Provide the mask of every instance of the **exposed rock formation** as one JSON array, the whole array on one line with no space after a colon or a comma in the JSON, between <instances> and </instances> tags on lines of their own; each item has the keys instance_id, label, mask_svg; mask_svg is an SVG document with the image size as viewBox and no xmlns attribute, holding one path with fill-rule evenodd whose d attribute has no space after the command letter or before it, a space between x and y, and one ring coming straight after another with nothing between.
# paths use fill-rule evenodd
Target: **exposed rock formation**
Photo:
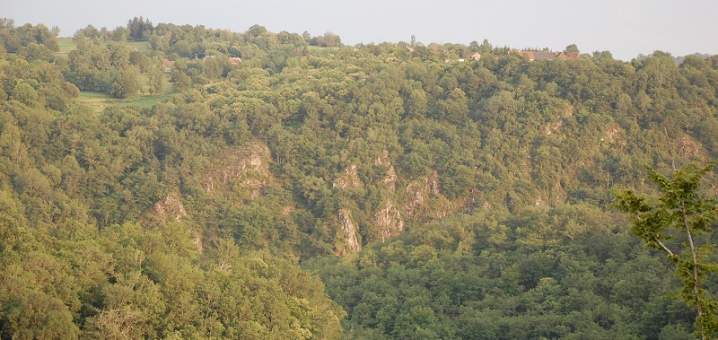
<instances>
[{"instance_id":1,"label":"exposed rock formation","mask_svg":"<svg viewBox=\"0 0 718 340\"><path fill-rule=\"evenodd\" d=\"M374 166L384 169L384 176L374 184L379 185L389 191L379 209L375 211L373 223L376 228L371 238L383 240L399 235L404 229L404 222L401 211L394 202L393 194L396 190L397 176L396 171L392 163L387 150L383 150L381 154L374 159ZM353 220L349 209L343 208L339 210L339 229L337 233L337 244L335 252L338 256L344 256L359 251L362 247L358 237L359 235L356 224ZM345 190L353 190L361 188L363 184L358 175L358 166L352 163L334 180L333 187Z\"/></svg>"},{"instance_id":2,"label":"exposed rock formation","mask_svg":"<svg viewBox=\"0 0 718 340\"><path fill-rule=\"evenodd\" d=\"M293 212L295 211L295 207L291 205L288 205L283 207L281 212L282 216L289 216Z\"/></svg>"},{"instance_id":3,"label":"exposed rock formation","mask_svg":"<svg viewBox=\"0 0 718 340\"><path fill-rule=\"evenodd\" d=\"M604 137L600 139L602 142L606 142L610 144L617 143L623 144L624 141L623 130L617 123L611 123L607 128L604 134Z\"/></svg>"},{"instance_id":4,"label":"exposed rock formation","mask_svg":"<svg viewBox=\"0 0 718 340\"><path fill-rule=\"evenodd\" d=\"M337 232L337 239L338 243L335 249L335 254L338 256L344 256L361 251L361 244L358 237L358 232L355 224L352 218L351 211L347 209L343 208L339 210L338 218L339 222L339 228Z\"/></svg>"},{"instance_id":5,"label":"exposed rock formation","mask_svg":"<svg viewBox=\"0 0 718 340\"><path fill-rule=\"evenodd\" d=\"M182 203L179 193L174 192L169 194L164 198L153 205L150 211L152 216L162 222L166 222L170 220L179 221L188 215Z\"/></svg>"},{"instance_id":6,"label":"exposed rock formation","mask_svg":"<svg viewBox=\"0 0 718 340\"><path fill-rule=\"evenodd\" d=\"M391 237L397 236L403 232L404 228L404 222L402 218L401 213L395 206L391 200L388 200L381 209L378 210L376 214L376 224L379 228L380 235L379 236L382 242Z\"/></svg>"},{"instance_id":7,"label":"exposed rock formation","mask_svg":"<svg viewBox=\"0 0 718 340\"><path fill-rule=\"evenodd\" d=\"M201 253L204 251L203 242L203 238L201 234L201 232L196 232L194 233L193 234L193 243L195 247L195 249Z\"/></svg>"},{"instance_id":8,"label":"exposed rock formation","mask_svg":"<svg viewBox=\"0 0 718 340\"><path fill-rule=\"evenodd\" d=\"M400 209L398 209L392 198L388 198L381 204L381 208L376 211L375 216L375 223L378 230L378 238L383 242L387 239L398 235L402 233L404 229L404 221ZM375 159L374 165L384 169L384 176L380 182L382 186L392 193L396 191L397 174L389 156L388 150L383 150L381 154Z\"/></svg>"},{"instance_id":9,"label":"exposed rock formation","mask_svg":"<svg viewBox=\"0 0 718 340\"><path fill-rule=\"evenodd\" d=\"M431 175L415 181L411 182L406 188L407 201L406 202L404 208L408 216L413 216L417 213L419 208L421 207L427 202L431 195L437 195L440 193L438 172L433 171Z\"/></svg>"},{"instance_id":10,"label":"exposed rock formation","mask_svg":"<svg viewBox=\"0 0 718 340\"><path fill-rule=\"evenodd\" d=\"M563 121L560 120L555 122L549 123L543 126L542 130L543 134L547 136L560 132L561 129L563 125Z\"/></svg>"},{"instance_id":11,"label":"exposed rock formation","mask_svg":"<svg viewBox=\"0 0 718 340\"><path fill-rule=\"evenodd\" d=\"M255 198L259 196L262 189L268 185L271 179L271 174L269 170L269 161L271 157L270 151L266 145L260 142L254 142L246 147L238 150L232 150L225 153L217 159L216 166L213 166L208 172L202 183L206 192L210 194L237 187L246 190L250 193L250 198Z\"/></svg>"},{"instance_id":12,"label":"exposed rock formation","mask_svg":"<svg viewBox=\"0 0 718 340\"><path fill-rule=\"evenodd\" d=\"M172 192L156 203L142 215L141 219L140 219L143 224L148 226L167 223L168 222L179 222L187 217L188 215L182 202L181 195L177 192ZM192 232L193 243L197 251L203 252L203 239L200 231Z\"/></svg>"},{"instance_id":13,"label":"exposed rock formation","mask_svg":"<svg viewBox=\"0 0 718 340\"><path fill-rule=\"evenodd\" d=\"M571 104L567 103L566 102L563 106L563 109L559 111L559 115L563 118L568 118L573 116L574 112L574 108Z\"/></svg>"},{"instance_id":14,"label":"exposed rock formation","mask_svg":"<svg viewBox=\"0 0 718 340\"><path fill-rule=\"evenodd\" d=\"M383 150L382 154L375 160L375 165L385 168L385 176L382 180L381 183L385 185L387 189L393 192L396 188L397 175L389 156L388 150Z\"/></svg>"},{"instance_id":15,"label":"exposed rock formation","mask_svg":"<svg viewBox=\"0 0 718 340\"><path fill-rule=\"evenodd\" d=\"M700 143L696 141L691 137L687 135L684 135L678 139L676 143L677 149L679 156L689 159L699 159L704 160L707 158L706 153L703 149Z\"/></svg>"},{"instance_id":16,"label":"exposed rock formation","mask_svg":"<svg viewBox=\"0 0 718 340\"><path fill-rule=\"evenodd\" d=\"M341 176L337 177L332 186L342 189L355 189L359 188L362 184L358 176L357 170L357 166L353 164L349 165L344 171Z\"/></svg>"}]
</instances>

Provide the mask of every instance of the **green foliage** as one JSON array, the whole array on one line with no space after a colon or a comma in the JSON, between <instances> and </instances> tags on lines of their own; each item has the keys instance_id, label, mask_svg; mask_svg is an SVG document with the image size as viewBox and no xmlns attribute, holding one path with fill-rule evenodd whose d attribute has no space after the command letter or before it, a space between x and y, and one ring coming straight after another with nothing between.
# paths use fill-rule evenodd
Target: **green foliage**
<instances>
[{"instance_id":1,"label":"green foliage","mask_svg":"<svg viewBox=\"0 0 718 340\"><path fill-rule=\"evenodd\" d=\"M52 51L58 51L57 33L50 30L42 24L38 25L26 24L22 26L15 27L13 20L5 18L0 18L0 43L5 51L14 53L33 44L43 45L48 49Z\"/></svg>"},{"instance_id":2,"label":"green foliage","mask_svg":"<svg viewBox=\"0 0 718 340\"><path fill-rule=\"evenodd\" d=\"M571 44L567 46L566 45L565 51L568 52L574 52L578 53L579 51L579 50L576 44Z\"/></svg>"},{"instance_id":3,"label":"green foliage","mask_svg":"<svg viewBox=\"0 0 718 340\"><path fill-rule=\"evenodd\" d=\"M132 40L137 41L141 41L148 40L148 38L154 28L154 27L150 21L141 17L135 17L129 20L127 25L128 37Z\"/></svg>"},{"instance_id":4,"label":"green foliage","mask_svg":"<svg viewBox=\"0 0 718 340\"><path fill-rule=\"evenodd\" d=\"M0 54L0 269L0 338L339 338L342 331L347 338L680 338L695 331L693 310L671 295L680 285L657 254L645 251L610 210L610 188L619 185L648 191L642 169L716 158L718 142L716 110L717 57L675 59L662 52L626 63L600 52L573 60L531 62L486 42L479 45L383 43L343 47L338 37L275 33L257 25L242 33L190 25L155 24L139 17L118 29L84 27L73 40L59 39L59 53L40 26L0 24L0 40L9 53ZM714 273L700 277L706 297L715 295ZM714 234L705 233L701 247L716 242ZM682 239L674 237L666 246L678 247Z\"/></svg>"},{"instance_id":5,"label":"green foliage","mask_svg":"<svg viewBox=\"0 0 718 340\"><path fill-rule=\"evenodd\" d=\"M617 205L622 211L631 214L633 221L632 232L651 247L665 252L676 268L676 274L683 284L682 298L697 310L696 323L696 333L703 339L710 338L718 334L718 302L705 287L705 281L709 279L710 274L718 272L718 268L711 240L712 229L718 220L718 204L715 199L708 198L700 190L701 180L714 166L699 167L688 165L667 177L655 171L651 171L651 179L659 187L661 195L658 199L640 196L629 190L617 193Z\"/></svg>"},{"instance_id":6,"label":"green foliage","mask_svg":"<svg viewBox=\"0 0 718 340\"><path fill-rule=\"evenodd\" d=\"M161 92L165 86L166 79L160 70L160 63L158 59L144 54L131 45L124 43L120 44L114 43L107 44L98 40L90 40L83 37L76 38L77 48L68 53L68 66L64 71L65 78L84 91L103 92L111 95L116 98L128 98L141 93L148 94L156 94Z\"/></svg>"},{"instance_id":7,"label":"green foliage","mask_svg":"<svg viewBox=\"0 0 718 340\"><path fill-rule=\"evenodd\" d=\"M19 82L12 91L11 98L18 100L23 103L27 105L33 105L37 102L38 98L37 92L35 90L32 86L25 82Z\"/></svg>"},{"instance_id":8,"label":"green foliage","mask_svg":"<svg viewBox=\"0 0 718 340\"><path fill-rule=\"evenodd\" d=\"M314 46L327 47L341 47L341 39L338 35L328 32L322 35L314 37L309 40L309 44Z\"/></svg>"},{"instance_id":9,"label":"green foliage","mask_svg":"<svg viewBox=\"0 0 718 340\"><path fill-rule=\"evenodd\" d=\"M117 98L127 98L137 94L140 89L140 83L139 76L138 72L131 68L127 68L120 71L116 74L112 83L111 94L112 95Z\"/></svg>"},{"instance_id":10,"label":"green foliage","mask_svg":"<svg viewBox=\"0 0 718 340\"><path fill-rule=\"evenodd\" d=\"M656 338L660 335L683 334L690 326L691 314L687 307L670 299L671 278L661 274L668 266L641 250L628 233L607 231L607 226L618 221L606 213L581 206L565 207L549 213L525 212L515 217L505 217L497 221L485 213L458 216L428 225L416 226L398 239L366 249L355 259L346 260L326 259L312 261L306 266L317 272L326 283L330 296L346 308L348 316L344 327L355 337L415 339L420 338L462 339L571 338ZM561 219L578 226L561 226ZM564 228L564 234L553 231ZM655 288L647 291L647 284Z\"/></svg>"}]
</instances>

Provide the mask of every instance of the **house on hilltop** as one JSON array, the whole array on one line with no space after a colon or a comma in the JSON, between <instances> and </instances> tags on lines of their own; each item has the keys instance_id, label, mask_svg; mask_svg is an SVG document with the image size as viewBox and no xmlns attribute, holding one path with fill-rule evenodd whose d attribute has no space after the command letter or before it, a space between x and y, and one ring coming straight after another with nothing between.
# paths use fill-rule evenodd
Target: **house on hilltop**
<instances>
[{"instance_id":1,"label":"house on hilltop","mask_svg":"<svg viewBox=\"0 0 718 340\"><path fill-rule=\"evenodd\" d=\"M161 63L162 68L164 72L171 72L175 65L175 61L169 60L167 59L163 59Z\"/></svg>"},{"instance_id":2,"label":"house on hilltop","mask_svg":"<svg viewBox=\"0 0 718 340\"><path fill-rule=\"evenodd\" d=\"M547 49L540 50L536 49L523 49L525 50L517 51L517 53L525 58L530 61L551 60L555 59L558 54Z\"/></svg>"},{"instance_id":3,"label":"house on hilltop","mask_svg":"<svg viewBox=\"0 0 718 340\"><path fill-rule=\"evenodd\" d=\"M480 53L477 52L472 54L469 57L465 58L449 59L445 59L445 63L452 63L456 62L461 63L468 61L476 61L480 60L481 56Z\"/></svg>"},{"instance_id":4,"label":"house on hilltop","mask_svg":"<svg viewBox=\"0 0 718 340\"><path fill-rule=\"evenodd\" d=\"M575 60L579 59L579 52L575 51L562 51L564 52L559 52L556 58L556 59L563 60Z\"/></svg>"},{"instance_id":5,"label":"house on hilltop","mask_svg":"<svg viewBox=\"0 0 718 340\"><path fill-rule=\"evenodd\" d=\"M579 59L579 52L573 51L568 51L556 52L546 49L524 49L522 50L514 50L514 54L515 53L525 58L529 61L554 60L575 60Z\"/></svg>"}]
</instances>

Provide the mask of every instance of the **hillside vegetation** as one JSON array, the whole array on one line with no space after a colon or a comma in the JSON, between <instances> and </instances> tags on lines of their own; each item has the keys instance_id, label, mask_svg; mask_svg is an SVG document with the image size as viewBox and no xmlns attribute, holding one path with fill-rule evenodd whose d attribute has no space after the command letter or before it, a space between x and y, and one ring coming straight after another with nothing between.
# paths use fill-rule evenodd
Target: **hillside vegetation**
<instances>
[{"instance_id":1,"label":"hillside vegetation","mask_svg":"<svg viewBox=\"0 0 718 340\"><path fill-rule=\"evenodd\" d=\"M657 189L646 178L649 167L665 173L690 162L705 163L718 156L718 57L686 56L679 65L671 55L661 52L629 62L614 60L609 52L584 53L576 60L530 61L506 48L493 48L487 41L467 45L390 43L344 46L338 36L270 32L258 25L241 34L189 25L155 24L138 17L113 31L87 26L70 39L60 39L43 25L16 26L7 19L0 24L0 338L48 338L439 339L573 338L578 339L692 339L696 312L677 298L680 285L669 261L631 235L629 221L612 207L613 189L629 187L649 194ZM707 196L715 197L718 187L712 170L700 187ZM713 273L706 281L708 295L718 292L718 281Z\"/></svg>"}]
</instances>

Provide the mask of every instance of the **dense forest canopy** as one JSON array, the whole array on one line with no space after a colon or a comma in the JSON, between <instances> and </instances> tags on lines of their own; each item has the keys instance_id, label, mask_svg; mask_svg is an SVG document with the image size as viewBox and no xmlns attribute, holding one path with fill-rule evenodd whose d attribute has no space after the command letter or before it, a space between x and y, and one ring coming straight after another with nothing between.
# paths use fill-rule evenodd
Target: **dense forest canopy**
<instances>
[{"instance_id":1,"label":"dense forest canopy","mask_svg":"<svg viewBox=\"0 0 718 340\"><path fill-rule=\"evenodd\" d=\"M678 59L662 51L624 63L607 52L579 53L575 44L548 60L532 60L510 48L494 48L488 41L459 44L384 43L346 46L336 34L274 33L257 25L242 33L132 18L126 26L113 29L86 27L67 39L42 25L16 25L9 18L0 23L0 339L65 338L420 339L514 339L518 338L631 339L691 339L694 335L695 310L678 298L681 281L674 276L672 262L631 234L630 221L613 207L613 190L622 187L655 194L658 189L646 178L650 167L663 174L691 162L706 163L718 156L718 56L689 56ZM702 194L715 199L718 189L714 169L699 183ZM704 279L707 297L718 293L715 267ZM718 237L708 232L704 245L716 244Z\"/></svg>"}]
</instances>

